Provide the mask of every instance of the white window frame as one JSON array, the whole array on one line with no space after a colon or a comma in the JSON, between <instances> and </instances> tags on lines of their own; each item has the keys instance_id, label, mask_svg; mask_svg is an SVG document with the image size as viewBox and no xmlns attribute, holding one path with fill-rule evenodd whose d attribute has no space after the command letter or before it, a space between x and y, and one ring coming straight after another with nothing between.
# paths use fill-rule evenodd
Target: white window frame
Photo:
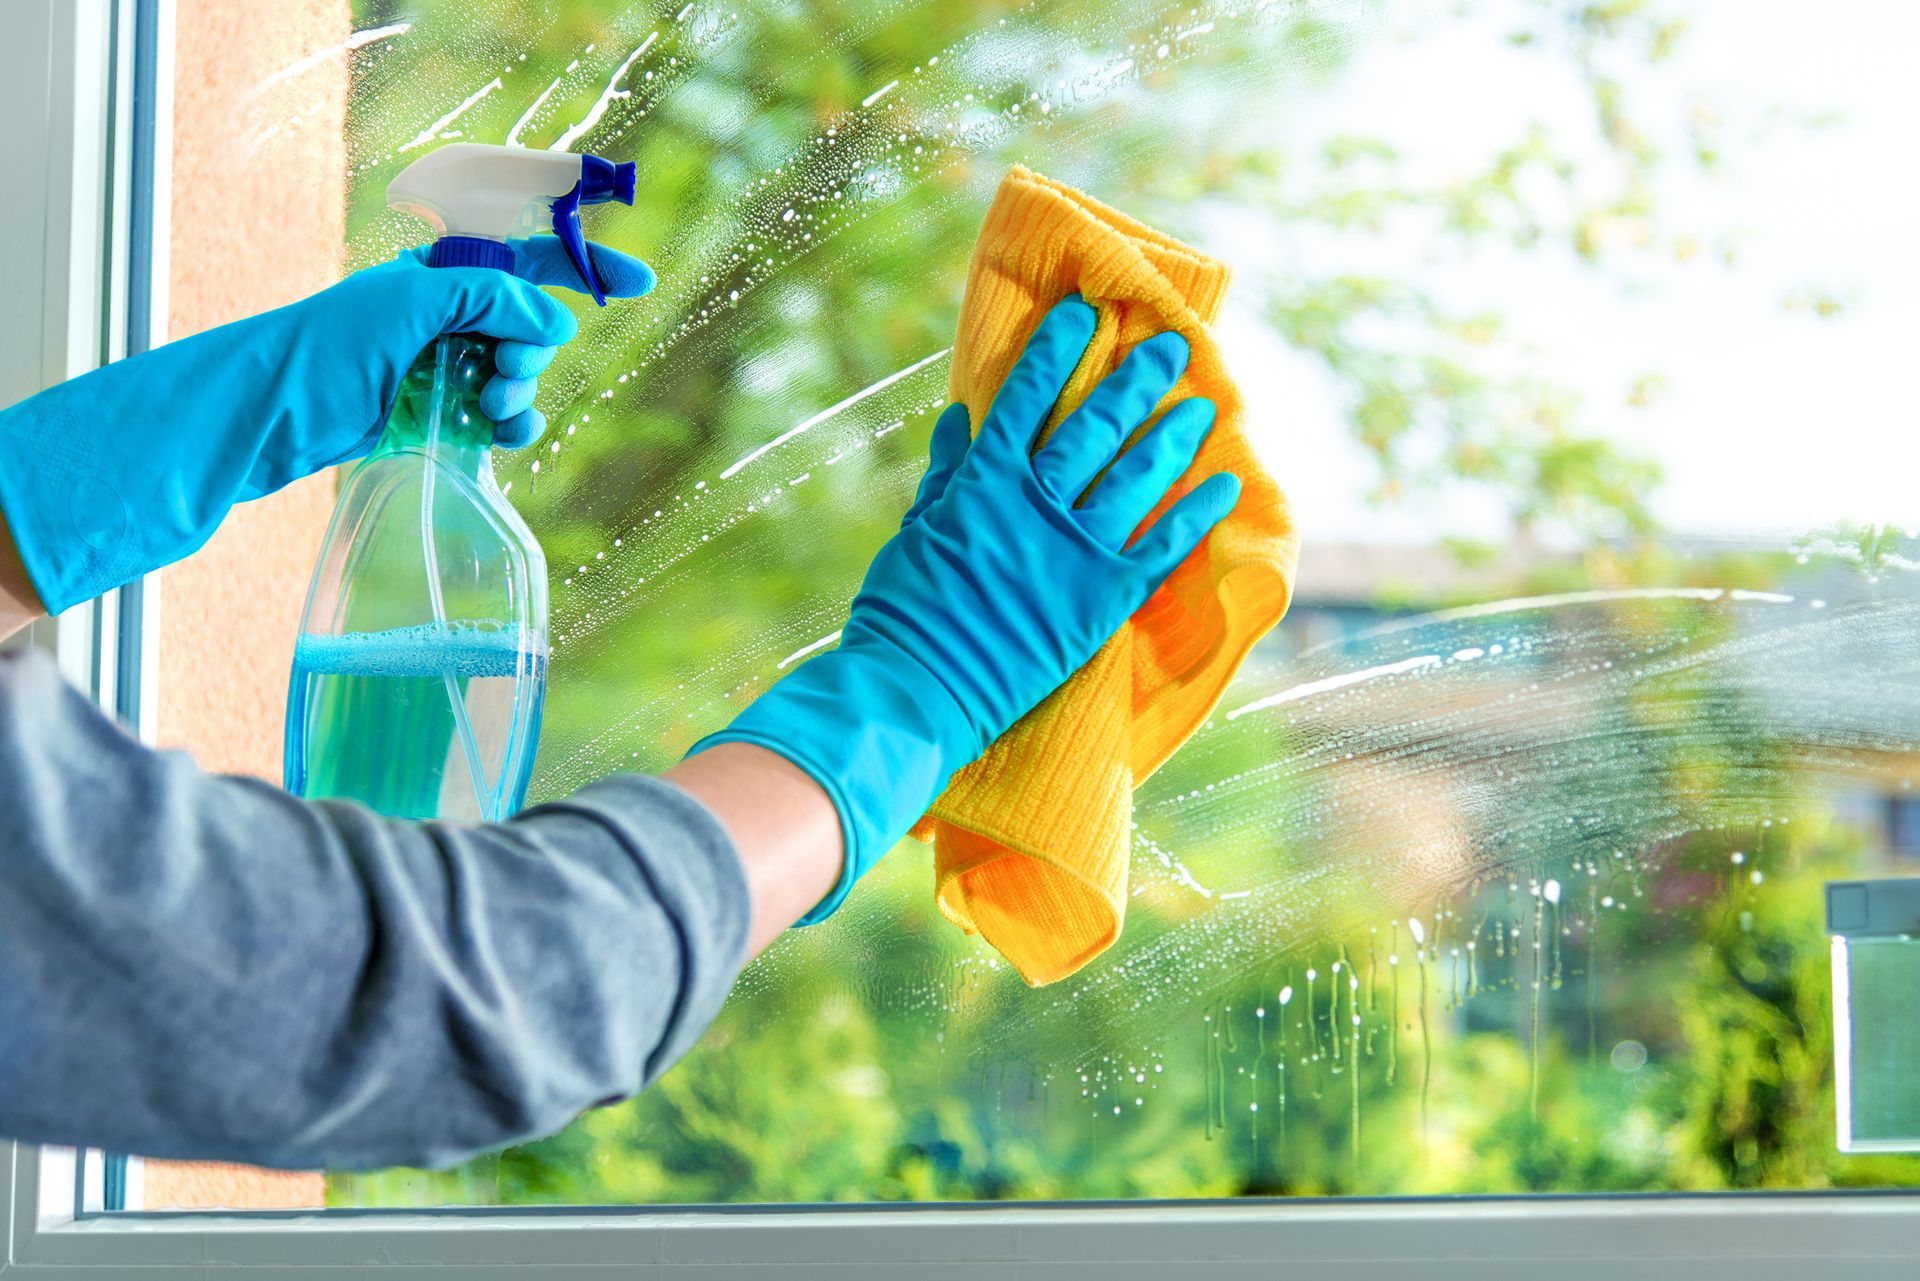
<instances>
[{"instance_id":1,"label":"white window frame","mask_svg":"<svg viewBox=\"0 0 1920 1281\"><path fill-rule=\"evenodd\" d=\"M145 148L135 148L132 85L134 9L146 8L150 30L171 24L172 0L9 0L7 40L0 42L0 113L18 125L0 143L0 282L0 405L159 341L164 336L169 152L157 130L171 120L171 74L149 76ZM53 651L64 673L151 742L155 702L157 581L147 579L34 624L23 641ZM145 162L136 185L133 160L137 149ZM170 30L153 47L171 54Z\"/></svg>"},{"instance_id":2,"label":"white window frame","mask_svg":"<svg viewBox=\"0 0 1920 1281\"><path fill-rule=\"evenodd\" d=\"M537 1275L566 1266L569 1276L950 1275L1077 1277L1271 1276L1286 1265L1412 1268L1423 1281L1553 1275L1559 1281L1686 1273L1699 1281L1920 1276L1920 1193L1855 1193L988 1205L905 1208L788 1206L219 1213L100 1212L102 1155L0 1142L0 1281L94 1276L266 1278L305 1274L382 1278L453 1267L462 1275ZM0 46L0 173L0 404L163 337L172 0L8 0L8 40ZM153 719L155 585L123 589L36 626L30 642L54 649L68 675L149 738ZM138 1162L124 1170L128 1205L138 1207Z\"/></svg>"}]
</instances>

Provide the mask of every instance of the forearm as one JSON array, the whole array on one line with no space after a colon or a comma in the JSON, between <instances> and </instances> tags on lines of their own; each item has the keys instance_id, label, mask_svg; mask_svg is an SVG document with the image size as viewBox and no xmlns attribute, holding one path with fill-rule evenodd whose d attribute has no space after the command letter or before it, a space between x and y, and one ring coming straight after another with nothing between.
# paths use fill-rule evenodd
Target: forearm
<instances>
[{"instance_id":1,"label":"forearm","mask_svg":"<svg viewBox=\"0 0 1920 1281\"><path fill-rule=\"evenodd\" d=\"M10 833L0 856L0 1135L148 1153L298 1166L434 1165L557 1130L581 1109L638 1091L688 1048L719 1006L744 955L747 888L725 828L683 791L659 781L624 775L498 826L389 823L351 805L304 803L256 781L202 775L184 757L141 750L53 677L43 658L9 658L0 687L0 821Z\"/></svg>"},{"instance_id":2,"label":"forearm","mask_svg":"<svg viewBox=\"0 0 1920 1281\"><path fill-rule=\"evenodd\" d=\"M726 827L740 858L753 908L746 949L751 957L761 951L817 903L833 885L841 870L843 844L839 820L827 795L807 774L778 754L750 744L724 743L682 762L663 776L702 803Z\"/></svg>"}]
</instances>

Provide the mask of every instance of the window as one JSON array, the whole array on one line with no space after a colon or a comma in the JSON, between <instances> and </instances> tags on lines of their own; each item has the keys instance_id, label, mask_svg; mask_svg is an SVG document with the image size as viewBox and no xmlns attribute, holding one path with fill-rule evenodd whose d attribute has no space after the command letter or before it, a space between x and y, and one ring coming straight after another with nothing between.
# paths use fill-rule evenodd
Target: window
<instances>
[{"instance_id":1,"label":"window","mask_svg":"<svg viewBox=\"0 0 1920 1281\"><path fill-rule=\"evenodd\" d=\"M1899 303L1873 286L1897 233L1863 224L1848 248L1803 197L1811 167L1849 209L1881 207L1865 157L1890 139L1895 72L1871 36L1695 6L1475 5L1458 14L1246 3L1175 8L1126 3L909 6L808 17L766 6L517 5L361 4L348 115L351 261L378 260L419 233L380 205L385 179L427 145L454 137L593 149L639 160L636 209L601 213L593 233L654 260L663 284L645 303L593 312L550 387L551 436L500 467L550 551L558 644L537 790L553 795L613 769L662 766L835 626L862 568L909 495L944 384L957 281L986 192L1015 158L1089 188L1232 259L1239 272L1229 332L1263 437L1307 531L1298 605L1207 729L1143 791L1131 911L1122 944L1077 978L1038 992L936 918L922 852L899 850L832 925L794 935L751 970L702 1048L651 1092L543 1142L452 1172L329 1177L330 1205L1087 1198L1908 1186L1920 1160L1834 1153L1820 882L1886 861L1884 834L1831 819L1855 793L1897 797L1919 721L1896 640L1914 608L1900 541L1840 541L1833 522L1898 516L1904 496L1860 474L1887 449L1888 364L1852 354L1890 344ZM1828 440L1819 457L1778 453L1815 420Z\"/></svg>"},{"instance_id":2,"label":"window","mask_svg":"<svg viewBox=\"0 0 1920 1281\"><path fill-rule=\"evenodd\" d=\"M279 1203L353 1210L822 1202L1184 1200L1914 1188L1920 1157L1835 1151L1824 881L1898 870L1920 726L1909 639L1920 619L1907 479L1917 471L1896 370L1912 320L1896 156L1912 113L1910 19L1894 4L1849 25L1685 0L1607 5L1496 0L1455 8L1275 2L652 6L604 0L354 0L351 25L282 31L279 63L243 82L251 166L343 145L345 267L381 260L421 233L381 204L387 178L432 143L461 138L591 150L639 162L636 208L595 211L588 232L654 262L662 284L645 302L594 311L543 386L551 434L498 468L549 553L556 644L535 795L668 762L836 628L866 560L906 505L943 392L962 269L987 192L1014 160L1076 184L1232 261L1238 273L1222 334L1306 537L1296 606L1201 733L1140 793L1132 904L1121 943L1076 978L1036 991L936 915L924 851L896 850L831 924L790 935L749 970L701 1047L653 1089L546 1140L456 1169L310 1177ZM1303 1202L1290 1252L1378 1230L1381 1251L1444 1251L1449 1233L1556 1212L1550 1202L1452 1203L1399 1238L1382 1208ZM1802 1213L1740 1202L1633 1202L1634 1216L1728 1215L1747 1258L1805 1260ZM1059 1223L1127 1240L1120 1211L1052 1209ZM1585 1242L1638 1251L1601 1212ZM175 1179L128 1203L195 1205ZM1209 1231L1218 1207L1166 1212ZM1904 1250L1864 1230L1847 1249Z\"/></svg>"}]
</instances>

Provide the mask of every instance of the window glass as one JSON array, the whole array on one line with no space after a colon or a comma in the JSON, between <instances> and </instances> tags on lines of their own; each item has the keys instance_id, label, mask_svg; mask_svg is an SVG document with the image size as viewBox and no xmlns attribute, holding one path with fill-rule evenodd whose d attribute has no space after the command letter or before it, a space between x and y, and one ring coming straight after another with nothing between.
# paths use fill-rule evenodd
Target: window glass
<instances>
[{"instance_id":1,"label":"window glass","mask_svg":"<svg viewBox=\"0 0 1920 1281\"><path fill-rule=\"evenodd\" d=\"M1845 24L1731 3L1304 4L1281 0L636 4L602 0L356 0L347 135L350 266L418 242L419 225L382 208L386 180L430 145L452 138L593 151L639 163L635 208L594 210L589 233L654 262L661 286L644 302L581 309L582 333L542 383L550 436L496 465L551 563L555 646L535 794L551 797L614 770L662 768L836 630L865 563L905 509L943 393L965 260L991 188L1014 161L1074 184L1232 262L1238 275L1221 334L1252 407L1250 425L1305 531L1297 604L1198 737L1141 790L1125 936L1079 976L1037 991L936 915L926 851L903 845L826 925L791 934L749 970L701 1047L651 1090L546 1140L457 1169L329 1176L335 1206L1550 1192L1913 1185L1920 1158L1836 1153L1823 880L1915 868L1910 789L1920 717L1912 534L1876 523L1909 514L1917 451L1898 372L1917 317L1898 163L1914 113L1913 15L1891 3ZM299 67L260 92L262 149L302 128Z\"/></svg>"}]
</instances>

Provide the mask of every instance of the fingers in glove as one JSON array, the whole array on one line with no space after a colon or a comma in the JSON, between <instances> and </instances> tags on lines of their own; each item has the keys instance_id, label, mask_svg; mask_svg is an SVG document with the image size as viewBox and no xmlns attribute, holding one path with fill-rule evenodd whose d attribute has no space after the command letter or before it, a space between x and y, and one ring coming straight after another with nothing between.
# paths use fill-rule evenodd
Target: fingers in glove
<instances>
[{"instance_id":1,"label":"fingers in glove","mask_svg":"<svg viewBox=\"0 0 1920 1281\"><path fill-rule=\"evenodd\" d=\"M496 346L495 361L499 374L512 379L535 379L550 366L558 351L558 347L531 345L523 342L503 341Z\"/></svg>"},{"instance_id":2,"label":"fingers in glove","mask_svg":"<svg viewBox=\"0 0 1920 1281\"><path fill-rule=\"evenodd\" d=\"M507 449L521 448L542 436L546 427L544 416L532 407L537 391L537 376L549 366L557 351L556 347L504 341L497 345L495 358L498 374L483 386L479 401L480 412L495 422L495 446Z\"/></svg>"},{"instance_id":3,"label":"fingers in glove","mask_svg":"<svg viewBox=\"0 0 1920 1281\"><path fill-rule=\"evenodd\" d=\"M483 387L479 399L481 413L498 423L510 419L532 407L537 389L537 380L530 378L512 378L497 376L488 380Z\"/></svg>"},{"instance_id":4,"label":"fingers in glove","mask_svg":"<svg viewBox=\"0 0 1920 1281\"><path fill-rule=\"evenodd\" d=\"M507 273L483 267L455 267L426 270L420 274L428 287L446 290L441 333L473 333L530 346L558 346L572 339L578 326L569 310L537 286Z\"/></svg>"},{"instance_id":5,"label":"fingers in glove","mask_svg":"<svg viewBox=\"0 0 1920 1281\"><path fill-rule=\"evenodd\" d=\"M1033 442L1095 332L1096 312L1076 293L1056 304L1040 322L996 396L980 432L980 440L997 452L1025 456L1031 453Z\"/></svg>"},{"instance_id":6,"label":"fingers in glove","mask_svg":"<svg viewBox=\"0 0 1920 1281\"><path fill-rule=\"evenodd\" d=\"M970 422L966 405L956 402L945 409L935 423L930 439L928 468L923 476L914 500L902 521L903 527L913 521L944 493L949 482L964 460L971 442Z\"/></svg>"},{"instance_id":7,"label":"fingers in glove","mask_svg":"<svg viewBox=\"0 0 1920 1281\"><path fill-rule=\"evenodd\" d=\"M531 444L545 434L547 427L546 419L539 409L527 408L506 420L497 422L495 426L494 443L497 448L511 450L523 448Z\"/></svg>"},{"instance_id":8,"label":"fingers in glove","mask_svg":"<svg viewBox=\"0 0 1920 1281\"><path fill-rule=\"evenodd\" d=\"M1085 531L1112 551L1124 548L1127 538L1161 501L1170 486L1188 470L1211 429L1216 409L1210 400L1195 397L1177 402L1137 441L1119 456L1074 515Z\"/></svg>"},{"instance_id":9,"label":"fingers in glove","mask_svg":"<svg viewBox=\"0 0 1920 1281\"><path fill-rule=\"evenodd\" d=\"M1155 587L1197 548L1207 535L1233 508L1241 489L1240 480L1230 473L1219 473L1210 477L1176 503L1141 535L1126 555L1146 572L1150 584Z\"/></svg>"},{"instance_id":10,"label":"fingers in glove","mask_svg":"<svg viewBox=\"0 0 1920 1281\"><path fill-rule=\"evenodd\" d=\"M1034 457L1034 471L1044 487L1062 504L1073 504L1174 385L1186 366L1189 350L1186 340L1175 331L1157 334L1137 344L1116 369L1101 380L1067 419L1058 427Z\"/></svg>"},{"instance_id":11,"label":"fingers in glove","mask_svg":"<svg viewBox=\"0 0 1920 1281\"><path fill-rule=\"evenodd\" d=\"M566 288L579 292L588 291L558 237L547 235L509 241L515 257L514 275L537 285ZM646 295L655 285L655 273L645 262L617 250L589 242L587 247L589 259L608 297L629 298Z\"/></svg>"}]
</instances>

